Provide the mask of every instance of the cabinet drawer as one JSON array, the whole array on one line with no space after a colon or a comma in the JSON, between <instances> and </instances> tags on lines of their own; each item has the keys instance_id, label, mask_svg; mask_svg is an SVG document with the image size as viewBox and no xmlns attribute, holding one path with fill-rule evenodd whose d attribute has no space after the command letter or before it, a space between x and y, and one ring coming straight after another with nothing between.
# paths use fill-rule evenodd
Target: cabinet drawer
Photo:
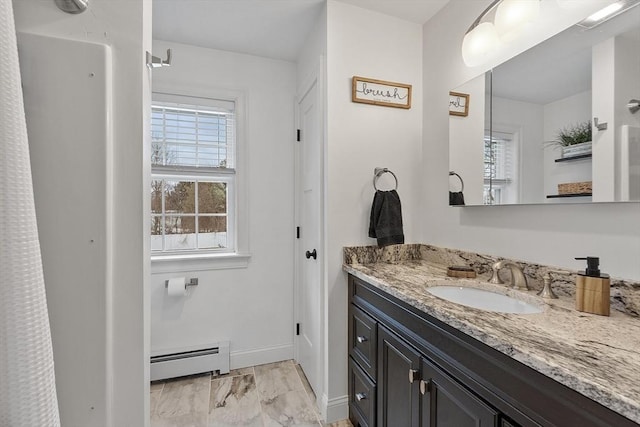
<instances>
[{"instance_id":1,"label":"cabinet drawer","mask_svg":"<svg viewBox=\"0 0 640 427\"><path fill-rule=\"evenodd\" d=\"M354 305L350 305L349 328L349 353L365 372L375 381L376 377L376 358L377 338L376 321Z\"/></svg>"},{"instance_id":2,"label":"cabinet drawer","mask_svg":"<svg viewBox=\"0 0 640 427\"><path fill-rule=\"evenodd\" d=\"M349 394L349 407L352 420L357 420L359 425L364 426L375 426L376 394L376 390L375 385L353 359L349 357L349 383L350 387Z\"/></svg>"},{"instance_id":3,"label":"cabinet drawer","mask_svg":"<svg viewBox=\"0 0 640 427\"><path fill-rule=\"evenodd\" d=\"M350 409L349 412L349 422L350 420L352 426L355 427L369 427L369 426L365 420L361 417L357 411L354 411Z\"/></svg>"}]
</instances>

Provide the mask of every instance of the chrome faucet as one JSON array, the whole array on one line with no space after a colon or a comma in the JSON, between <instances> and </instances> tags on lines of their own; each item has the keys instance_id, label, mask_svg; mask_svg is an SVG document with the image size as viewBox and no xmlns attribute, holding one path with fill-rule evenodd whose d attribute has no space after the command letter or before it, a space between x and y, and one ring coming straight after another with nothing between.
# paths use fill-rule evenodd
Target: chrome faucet
<instances>
[{"instance_id":1,"label":"chrome faucet","mask_svg":"<svg viewBox=\"0 0 640 427\"><path fill-rule=\"evenodd\" d=\"M505 284L500 278L498 272L503 268L508 267L511 272L511 285L514 289L525 290L529 290L526 278L521 268L516 264L510 261L502 260L497 262L492 265L493 274L489 280L490 283L499 284Z\"/></svg>"}]
</instances>

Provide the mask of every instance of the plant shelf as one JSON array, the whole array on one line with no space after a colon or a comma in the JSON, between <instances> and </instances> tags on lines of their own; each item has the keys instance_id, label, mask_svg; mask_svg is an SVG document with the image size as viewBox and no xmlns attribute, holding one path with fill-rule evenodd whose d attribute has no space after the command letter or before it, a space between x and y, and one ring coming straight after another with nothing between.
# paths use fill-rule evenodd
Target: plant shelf
<instances>
[{"instance_id":1,"label":"plant shelf","mask_svg":"<svg viewBox=\"0 0 640 427\"><path fill-rule=\"evenodd\" d=\"M545 197L550 198L562 198L581 197L588 197L592 196L592 193L570 193L568 194L548 195Z\"/></svg>"},{"instance_id":2,"label":"plant shelf","mask_svg":"<svg viewBox=\"0 0 640 427\"><path fill-rule=\"evenodd\" d=\"M555 162L563 162L579 160L583 159L592 158L592 153L587 153L589 154L584 154L573 156L555 159Z\"/></svg>"}]
</instances>

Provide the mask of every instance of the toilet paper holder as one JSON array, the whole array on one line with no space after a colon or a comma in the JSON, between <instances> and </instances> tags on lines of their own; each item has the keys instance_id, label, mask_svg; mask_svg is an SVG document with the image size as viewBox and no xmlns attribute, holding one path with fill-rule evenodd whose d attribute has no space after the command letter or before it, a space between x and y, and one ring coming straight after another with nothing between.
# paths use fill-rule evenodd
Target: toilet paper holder
<instances>
[{"instance_id":1,"label":"toilet paper holder","mask_svg":"<svg viewBox=\"0 0 640 427\"><path fill-rule=\"evenodd\" d=\"M185 281L185 288L189 287L190 286L197 286L198 284L198 278L190 278L189 281ZM166 280L165 283L165 288L168 288L169 280Z\"/></svg>"}]
</instances>

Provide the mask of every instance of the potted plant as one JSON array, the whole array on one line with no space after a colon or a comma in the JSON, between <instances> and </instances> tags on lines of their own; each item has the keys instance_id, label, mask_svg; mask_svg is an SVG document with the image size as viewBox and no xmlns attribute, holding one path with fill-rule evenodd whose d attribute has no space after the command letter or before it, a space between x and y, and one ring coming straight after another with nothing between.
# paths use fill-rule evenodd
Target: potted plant
<instances>
[{"instance_id":1,"label":"potted plant","mask_svg":"<svg viewBox=\"0 0 640 427\"><path fill-rule=\"evenodd\" d=\"M569 157L591 153L592 130L591 121L586 121L563 128L558 133L555 139L551 141L551 145L558 146L562 149L562 157Z\"/></svg>"}]
</instances>

